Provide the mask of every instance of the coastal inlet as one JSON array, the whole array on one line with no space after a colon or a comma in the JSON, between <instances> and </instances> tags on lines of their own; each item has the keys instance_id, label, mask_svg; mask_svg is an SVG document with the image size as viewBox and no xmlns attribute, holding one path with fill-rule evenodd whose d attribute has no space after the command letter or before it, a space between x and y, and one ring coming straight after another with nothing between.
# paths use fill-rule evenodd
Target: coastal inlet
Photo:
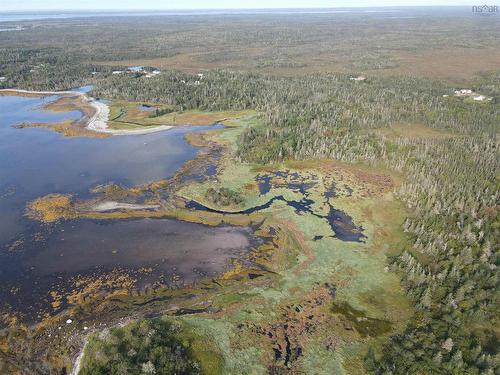
<instances>
[{"instance_id":1,"label":"coastal inlet","mask_svg":"<svg viewBox=\"0 0 500 375\"><path fill-rule=\"evenodd\" d=\"M96 186L114 183L124 187L130 187L171 177L188 161L195 158L200 149L187 143L184 138L187 133L210 130L212 126L182 126L154 134L100 138L79 137L69 138L43 127L20 129L14 126L23 123L51 123L66 120L78 120L82 115L79 111L59 112L44 110L45 106L59 99L56 95L40 97L8 95L0 95L0 212L0 313L14 314L28 321L37 321L47 313L60 311L68 301L60 295L76 292L82 280L101 280L100 287L111 292L115 288L142 288L147 285L172 284L180 285L219 274L231 267L233 260L243 258L259 241L248 227L217 226L213 227L167 219L149 219L104 221L94 220L75 220L45 224L32 220L24 215L27 202L50 193L71 194L76 198L86 199L92 196L90 189Z\"/></svg>"}]
</instances>

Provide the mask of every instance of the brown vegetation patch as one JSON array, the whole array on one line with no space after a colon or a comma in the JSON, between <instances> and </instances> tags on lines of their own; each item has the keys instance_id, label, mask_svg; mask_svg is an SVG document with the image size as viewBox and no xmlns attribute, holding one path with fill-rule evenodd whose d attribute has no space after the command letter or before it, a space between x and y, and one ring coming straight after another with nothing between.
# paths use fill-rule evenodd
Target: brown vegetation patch
<instances>
[{"instance_id":1,"label":"brown vegetation patch","mask_svg":"<svg viewBox=\"0 0 500 375\"><path fill-rule=\"evenodd\" d=\"M206 139L204 134L202 133L186 133L184 137L188 143L189 143L193 146L198 147L203 147L208 146L209 142Z\"/></svg>"},{"instance_id":2,"label":"brown vegetation patch","mask_svg":"<svg viewBox=\"0 0 500 375\"><path fill-rule=\"evenodd\" d=\"M380 174L361 170L354 170L353 173L358 180L361 184L366 184L366 191L369 196L380 195L390 191L393 191L395 187L394 181L392 177L384 174Z\"/></svg>"},{"instance_id":3,"label":"brown vegetation patch","mask_svg":"<svg viewBox=\"0 0 500 375\"><path fill-rule=\"evenodd\" d=\"M308 259L313 258L313 254L308 247L300 248L301 244L305 246L303 238L301 243L295 238L296 234L289 229L292 227L296 229L292 222L284 222L280 219L273 220L272 226L261 216L252 213L253 224L262 223L259 228L254 234L260 237L267 239L258 249L250 254L250 260L258 264L263 265L269 270L278 273L285 269L289 269L295 265L298 248L301 252L305 252Z\"/></svg>"},{"instance_id":4,"label":"brown vegetation patch","mask_svg":"<svg viewBox=\"0 0 500 375\"><path fill-rule=\"evenodd\" d=\"M1 90L0 92L0 96L16 96L25 97L36 98L34 97L40 98L45 97L50 95L46 94L41 94L34 92L22 92L18 91L15 89L10 90L6 89L8 90Z\"/></svg>"},{"instance_id":5,"label":"brown vegetation patch","mask_svg":"<svg viewBox=\"0 0 500 375\"><path fill-rule=\"evenodd\" d=\"M297 363L311 338L321 336L324 345L327 350L334 350L339 339L328 333L328 326L331 316L326 311L333 297L330 287L326 285L309 291L306 298L298 302L282 306L277 309L278 320L270 323L242 323L237 327L241 330L249 330L259 337L260 341L265 349L264 358L265 362L269 364L270 373L281 373L280 370L288 369L292 373L301 373Z\"/></svg>"},{"instance_id":6,"label":"brown vegetation patch","mask_svg":"<svg viewBox=\"0 0 500 375\"><path fill-rule=\"evenodd\" d=\"M423 50L416 52L399 52L398 57L400 64L396 71L416 75L439 78L456 79L468 79L480 72L492 71L500 69L500 50L491 48L448 48L444 49L435 49Z\"/></svg>"},{"instance_id":7,"label":"brown vegetation patch","mask_svg":"<svg viewBox=\"0 0 500 375\"><path fill-rule=\"evenodd\" d=\"M61 307L62 303L63 296L62 295L59 291L53 290L54 291L50 291L51 301L51 305L53 309L53 310L57 310Z\"/></svg>"},{"instance_id":8,"label":"brown vegetation patch","mask_svg":"<svg viewBox=\"0 0 500 375\"><path fill-rule=\"evenodd\" d=\"M224 69L247 70L283 76L301 75L328 72L348 73L358 69L359 62L362 57L357 54L346 56L340 53L329 53L325 51L312 57L300 52L288 55L287 62L290 66L282 65L270 66L255 64L266 56L271 56L276 52L269 49L261 48L247 48L243 51L237 51L235 56L227 59L223 62L207 61L206 57L214 51L200 51L194 52L190 50L180 51L175 56L146 59L139 59L120 61L105 61L98 64L114 66L152 66L162 69L171 69L183 71L189 73L198 73L206 70L217 69ZM389 52L385 57L377 57L382 61L388 61L392 63L384 68L371 69L369 64L363 70L373 75L406 74L454 80L468 79L480 72L492 71L500 69L500 50L492 48L471 48L452 47L444 49L429 49L425 50L421 48L415 51L398 50Z\"/></svg>"},{"instance_id":9,"label":"brown vegetation patch","mask_svg":"<svg viewBox=\"0 0 500 375\"><path fill-rule=\"evenodd\" d=\"M99 300L105 294L107 299L119 295L127 295L131 294L136 285L136 280L132 276L125 272L117 270L96 277L90 276L76 276L72 282L74 288L66 297L68 303L75 306L84 304L85 302Z\"/></svg>"},{"instance_id":10,"label":"brown vegetation patch","mask_svg":"<svg viewBox=\"0 0 500 375\"><path fill-rule=\"evenodd\" d=\"M113 200L122 200L132 195L138 195L142 193L142 189L136 188L126 188L116 184L107 184L103 185L98 185L92 188L91 192L95 194L102 194L106 199Z\"/></svg>"},{"instance_id":11,"label":"brown vegetation patch","mask_svg":"<svg viewBox=\"0 0 500 375\"><path fill-rule=\"evenodd\" d=\"M486 207L482 208L480 212L483 216L491 218L494 218L499 215L500 211L500 205L495 205L497 206L490 207Z\"/></svg>"},{"instance_id":12,"label":"brown vegetation patch","mask_svg":"<svg viewBox=\"0 0 500 375\"><path fill-rule=\"evenodd\" d=\"M67 219L75 216L75 212L73 210L70 195L54 194L49 194L49 195L36 199L28 203L26 212L28 217L47 223L53 222L63 218Z\"/></svg>"},{"instance_id":13,"label":"brown vegetation patch","mask_svg":"<svg viewBox=\"0 0 500 375\"><path fill-rule=\"evenodd\" d=\"M70 120L65 120L60 122L54 123L23 123L14 126L20 129L28 128L32 128L43 127L54 131L63 135L67 137L84 137L103 138L107 138L111 136L110 134L101 133L89 130L83 127L77 126L74 121Z\"/></svg>"},{"instance_id":14,"label":"brown vegetation patch","mask_svg":"<svg viewBox=\"0 0 500 375\"><path fill-rule=\"evenodd\" d=\"M14 327L18 326L18 318L14 315L10 313L0 313L0 323L4 324L8 327ZM8 342L1 339L5 336L0 336L0 351L4 351L8 349Z\"/></svg>"},{"instance_id":15,"label":"brown vegetation patch","mask_svg":"<svg viewBox=\"0 0 500 375\"><path fill-rule=\"evenodd\" d=\"M175 119L176 117L176 124L202 125L204 125L222 122L229 118L236 118L242 115L240 111L226 111L224 112L214 112L210 113L204 112L196 113L198 112L191 112L177 113Z\"/></svg>"},{"instance_id":16,"label":"brown vegetation patch","mask_svg":"<svg viewBox=\"0 0 500 375\"><path fill-rule=\"evenodd\" d=\"M56 112L65 112L77 110L82 111L83 107L87 107L81 97L82 96L75 96L65 95L54 101L49 103L43 107L44 109Z\"/></svg>"},{"instance_id":17,"label":"brown vegetation patch","mask_svg":"<svg viewBox=\"0 0 500 375\"><path fill-rule=\"evenodd\" d=\"M306 243L305 237L303 232L299 229L295 223L291 221L285 221L283 224L290 236L294 236L290 240L296 245L291 248L297 248L301 249L302 255L304 255L306 259L293 271L295 275L300 275L303 271L308 269L309 265L315 260L315 256L312 250Z\"/></svg>"},{"instance_id":18,"label":"brown vegetation patch","mask_svg":"<svg viewBox=\"0 0 500 375\"><path fill-rule=\"evenodd\" d=\"M373 166L359 165L337 161L333 161L329 159L323 159L321 160L297 161L291 161L286 164L292 168L300 170L315 169L319 170L329 179L339 185L344 184L353 188L358 192L361 197L369 197L383 194L387 192L392 191L399 185L399 178L393 173L389 174L389 171L381 170L375 172Z\"/></svg>"}]
</instances>

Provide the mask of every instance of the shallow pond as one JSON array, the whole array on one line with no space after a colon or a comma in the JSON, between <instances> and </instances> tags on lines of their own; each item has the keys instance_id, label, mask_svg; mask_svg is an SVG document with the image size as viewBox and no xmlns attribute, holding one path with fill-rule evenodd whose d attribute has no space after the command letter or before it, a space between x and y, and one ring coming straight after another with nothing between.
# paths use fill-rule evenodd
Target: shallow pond
<instances>
[{"instance_id":1,"label":"shallow pond","mask_svg":"<svg viewBox=\"0 0 500 375\"><path fill-rule=\"evenodd\" d=\"M43 239L26 243L23 252L2 259L2 270L0 274L0 299L14 310L22 313L24 318L28 320L34 319L48 308L47 299L49 291L57 291L62 295L77 290L79 276L90 276L95 280L104 276L108 280L113 280L108 276L118 271L115 275L126 275L137 282L132 289L139 289L157 282L168 285L175 284L185 285L206 277L213 277L227 270L233 259L242 259L251 248L261 243L261 239L254 237L251 228L225 226L213 227L170 219L130 219L126 220L82 220L66 221L43 233ZM16 292L12 294L12 288L16 288ZM123 284L118 282L116 286Z\"/></svg>"},{"instance_id":2,"label":"shallow pond","mask_svg":"<svg viewBox=\"0 0 500 375\"><path fill-rule=\"evenodd\" d=\"M231 212L213 209L193 200L186 202L186 208L196 210L231 215L235 214L238 215L242 214L247 215L270 208L276 202L280 201L285 203L294 209L297 214L306 213L318 218L326 219L331 228L334 235L329 236L343 241L354 242L363 242L366 237L363 233L363 228L354 224L352 218L344 212L335 208L328 203L329 207L329 212L326 216L314 212L312 208L314 201L306 197L299 201L285 199L283 195L279 195L273 197L264 204L248 208L244 210ZM325 236L314 236L315 241L323 239Z\"/></svg>"},{"instance_id":3,"label":"shallow pond","mask_svg":"<svg viewBox=\"0 0 500 375\"><path fill-rule=\"evenodd\" d=\"M247 215L270 208L276 202L281 201L292 207L297 214L310 214L315 217L323 219L327 221L333 233L330 237L336 238L343 241L356 242L364 242L366 237L361 226L355 225L352 218L346 213L332 206L328 198L333 198L336 194L335 184L328 188L324 194L326 199L325 204L330 208L327 215L315 212L313 208L315 201L309 198L311 189L318 185L317 176L313 175L309 176L307 180L299 175L299 173L286 170L284 171L276 171L257 175L256 180L261 196L268 194L273 189L288 189L303 196L302 200L288 200L282 195L276 195L269 199L266 203L239 211L226 212L226 211L213 209L193 200L187 202L186 208L223 214L242 214ZM317 235L313 238L314 242L325 238L325 236ZM345 184L346 190L349 196L352 195L353 190Z\"/></svg>"},{"instance_id":4,"label":"shallow pond","mask_svg":"<svg viewBox=\"0 0 500 375\"><path fill-rule=\"evenodd\" d=\"M174 272L187 282L201 276L221 272L231 259L252 245L250 229L225 227L214 228L167 219L155 220L130 220L112 221L78 220L47 226L26 218L24 214L27 201L51 193L71 193L82 199L90 196L89 189L97 185L113 182L127 187L170 177L188 160L196 156L198 149L185 142L184 135L188 132L212 129L212 127L180 127L167 131L148 135L118 136L104 139L92 138L68 138L44 128L14 128L13 125L23 122L53 122L68 119L77 119L82 115L78 112L55 113L41 108L58 96L39 98L12 96L0 96L0 302L0 311L10 307L17 309L24 306L40 307L37 301L46 299L49 289L63 280L79 274L110 270L115 267L132 269L155 265L155 272L166 277Z\"/></svg>"},{"instance_id":5,"label":"shallow pond","mask_svg":"<svg viewBox=\"0 0 500 375\"><path fill-rule=\"evenodd\" d=\"M139 110L145 112L155 111L157 108L157 107L145 104L142 104L138 106L138 108Z\"/></svg>"}]
</instances>

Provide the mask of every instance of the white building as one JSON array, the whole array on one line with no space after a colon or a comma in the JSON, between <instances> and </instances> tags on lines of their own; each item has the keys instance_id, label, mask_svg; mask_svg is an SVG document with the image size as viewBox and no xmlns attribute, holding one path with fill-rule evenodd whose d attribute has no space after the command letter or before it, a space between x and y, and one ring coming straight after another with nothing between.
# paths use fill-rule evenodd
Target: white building
<instances>
[{"instance_id":1,"label":"white building","mask_svg":"<svg viewBox=\"0 0 500 375\"><path fill-rule=\"evenodd\" d=\"M148 78L150 78L161 74L161 71L157 70L155 70L149 73L146 73L145 77Z\"/></svg>"},{"instance_id":2,"label":"white building","mask_svg":"<svg viewBox=\"0 0 500 375\"><path fill-rule=\"evenodd\" d=\"M362 75L360 76L354 77L350 77L350 80L355 81L362 81L366 80L366 77Z\"/></svg>"},{"instance_id":3,"label":"white building","mask_svg":"<svg viewBox=\"0 0 500 375\"><path fill-rule=\"evenodd\" d=\"M493 98L480 94L479 94L469 89L461 89L459 90L455 90L454 92L456 97L464 97L471 98L475 101L491 101L492 99Z\"/></svg>"},{"instance_id":4,"label":"white building","mask_svg":"<svg viewBox=\"0 0 500 375\"><path fill-rule=\"evenodd\" d=\"M459 90L455 90L455 95L460 96L465 96L474 94L472 90L468 89L461 89Z\"/></svg>"},{"instance_id":5,"label":"white building","mask_svg":"<svg viewBox=\"0 0 500 375\"><path fill-rule=\"evenodd\" d=\"M144 67L142 66L135 66L133 67L128 67L128 71L133 72L135 72L140 73L144 71Z\"/></svg>"},{"instance_id":6,"label":"white building","mask_svg":"<svg viewBox=\"0 0 500 375\"><path fill-rule=\"evenodd\" d=\"M492 100L490 99L492 98L487 98L486 96L482 95L477 95L479 96L475 96L474 95L473 100L478 101Z\"/></svg>"}]
</instances>

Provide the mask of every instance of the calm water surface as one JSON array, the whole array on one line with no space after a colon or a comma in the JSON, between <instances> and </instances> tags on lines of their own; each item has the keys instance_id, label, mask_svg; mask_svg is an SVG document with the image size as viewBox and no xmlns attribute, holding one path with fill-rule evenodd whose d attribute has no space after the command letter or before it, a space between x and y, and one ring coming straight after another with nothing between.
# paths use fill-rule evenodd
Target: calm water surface
<instances>
[{"instance_id":1,"label":"calm water surface","mask_svg":"<svg viewBox=\"0 0 500 375\"><path fill-rule=\"evenodd\" d=\"M165 132L139 136L123 136L104 139L88 138L66 138L45 128L17 129L11 126L21 122L53 122L69 118L76 119L82 115L78 112L57 113L41 110L40 107L58 98L54 96L42 99L34 98L0 96L0 210L3 214L0 218L0 244L15 238L27 224L23 214L26 201L51 193L75 193L81 197L88 196L90 188L100 184L113 182L127 186L132 186L172 176L187 160L194 158L198 150L184 141L184 134L189 131L207 129L208 127L180 128Z\"/></svg>"},{"instance_id":2,"label":"calm water surface","mask_svg":"<svg viewBox=\"0 0 500 375\"><path fill-rule=\"evenodd\" d=\"M31 128L17 129L12 126L21 122L51 122L81 117L79 112L57 113L40 109L58 96L35 98L0 96L0 311L11 308L22 310L31 317L42 309L49 289L60 288L61 283L76 275L110 271L115 268L136 269L147 266L153 267L155 276L168 278L175 273L188 283L202 276L213 275L224 270L231 259L248 250L255 240L248 228L219 227L215 228L168 219L152 219L108 221L88 220L67 221L56 225L43 225L24 216L26 202L50 193L71 193L81 198L90 196L89 189L97 185L113 182L126 186L131 186L170 177L188 160L194 158L199 150L184 141L184 135L189 131L207 130L212 127L181 127L164 132L137 136L118 136L105 139L89 138L66 138L45 128Z\"/></svg>"}]
</instances>

